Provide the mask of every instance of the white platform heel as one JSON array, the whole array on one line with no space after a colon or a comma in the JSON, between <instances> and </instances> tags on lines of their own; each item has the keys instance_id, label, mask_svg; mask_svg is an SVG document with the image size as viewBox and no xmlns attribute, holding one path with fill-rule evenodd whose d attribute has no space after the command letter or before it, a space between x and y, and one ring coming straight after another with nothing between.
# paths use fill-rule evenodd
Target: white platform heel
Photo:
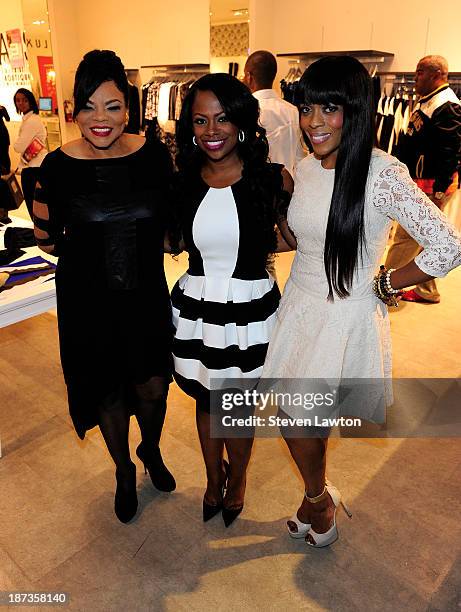
<instances>
[{"instance_id":1,"label":"white platform heel","mask_svg":"<svg viewBox=\"0 0 461 612\"><path fill-rule=\"evenodd\" d=\"M305 535L310 535L315 543L311 543L307 538L306 542L309 546L317 548L329 546L338 539L338 532L336 524L336 512L339 505L341 504L348 517L352 519L352 514L345 504L342 500L340 491L330 483L325 485L322 493L315 497L309 497L306 492L305 496L309 503L315 504L325 499L329 494L335 506L333 523L330 529L324 533L318 533L313 530L311 526Z\"/></svg>"},{"instance_id":2,"label":"white platform heel","mask_svg":"<svg viewBox=\"0 0 461 612\"><path fill-rule=\"evenodd\" d=\"M301 539L305 538L311 527L311 523L304 523L298 519L296 512L287 522L287 527L288 533L292 539ZM297 531L292 531L290 528L290 523L294 523L296 525Z\"/></svg>"},{"instance_id":3,"label":"white platform heel","mask_svg":"<svg viewBox=\"0 0 461 612\"><path fill-rule=\"evenodd\" d=\"M311 525L312 524L301 522L296 513L287 521L287 529L289 534L291 538L296 539L304 539L307 534L311 528ZM330 488L337 490L326 478L325 483L327 491ZM297 531L290 530L290 523L295 523ZM307 492L305 492L306 499L310 499L307 496Z\"/></svg>"}]
</instances>

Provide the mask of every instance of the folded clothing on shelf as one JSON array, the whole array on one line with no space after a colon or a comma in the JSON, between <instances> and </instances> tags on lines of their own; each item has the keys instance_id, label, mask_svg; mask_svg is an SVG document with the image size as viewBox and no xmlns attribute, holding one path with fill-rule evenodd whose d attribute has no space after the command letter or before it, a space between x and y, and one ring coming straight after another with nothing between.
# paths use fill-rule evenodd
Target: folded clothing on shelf
<instances>
[{"instance_id":1,"label":"folded clothing on shelf","mask_svg":"<svg viewBox=\"0 0 461 612\"><path fill-rule=\"evenodd\" d=\"M5 279L4 285L0 287L0 291L5 291L15 286L24 284L28 282L44 276L48 276L54 274L57 265L46 260L40 256L37 256L7 265L0 265L0 273L9 275L7 279Z\"/></svg>"}]
</instances>

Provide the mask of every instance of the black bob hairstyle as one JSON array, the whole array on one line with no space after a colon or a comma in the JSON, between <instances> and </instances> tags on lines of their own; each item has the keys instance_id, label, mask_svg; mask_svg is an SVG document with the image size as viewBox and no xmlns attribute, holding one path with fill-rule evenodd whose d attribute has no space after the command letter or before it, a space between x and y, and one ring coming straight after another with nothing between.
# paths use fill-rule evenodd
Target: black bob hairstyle
<instances>
[{"instance_id":1,"label":"black bob hairstyle","mask_svg":"<svg viewBox=\"0 0 461 612\"><path fill-rule=\"evenodd\" d=\"M75 119L78 114L86 105L90 97L103 82L113 81L123 95L126 104L128 107L129 89L128 82L123 64L119 57L112 50L94 50L85 54L76 71L73 94L74 98L74 105L73 118Z\"/></svg>"},{"instance_id":2,"label":"black bob hairstyle","mask_svg":"<svg viewBox=\"0 0 461 612\"><path fill-rule=\"evenodd\" d=\"M306 69L299 83L297 104L337 104L343 106L343 124L340 144L336 161L334 186L326 233L324 252L324 264L329 286L329 299L333 301L333 291L339 298L346 298L349 294L359 257L365 247L364 208L365 192L372 151L375 141L375 128L372 81L366 69L358 60L350 56L328 56L317 60Z\"/></svg>"},{"instance_id":3,"label":"black bob hairstyle","mask_svg":"<svg viewBox=\"0 0 461 612\"><path fill-rule=\"evenodd\" d=\"M37 102L33 94L30 90L23 88L19 88L15 93L13 98L16 110L18 112L18 108L16 102L16 98L17 94L23 94L27 99L29 103L30 109L35 114L39 114L39 110L38 107Z\"/></svg>"}]
</instances>

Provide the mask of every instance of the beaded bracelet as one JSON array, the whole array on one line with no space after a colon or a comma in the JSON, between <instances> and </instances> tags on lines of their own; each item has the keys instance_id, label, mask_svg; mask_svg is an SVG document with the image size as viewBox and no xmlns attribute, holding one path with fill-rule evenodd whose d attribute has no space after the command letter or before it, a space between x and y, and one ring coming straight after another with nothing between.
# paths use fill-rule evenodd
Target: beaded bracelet
<instances>
[{"instance_id":1,"label":"beaded bracelet","mask_svg":"<svg viewBox=\"0 0 461 612\"><path fill-rule=\"evenodd\" d=\"M393 288L390 282L390 275L396 269L391 269L387 270L382 264L378 273L374 278L372 287L375 295L388 306L398 307L398 303L395 297L401 291Z\"/></svg>"}]
</instances>

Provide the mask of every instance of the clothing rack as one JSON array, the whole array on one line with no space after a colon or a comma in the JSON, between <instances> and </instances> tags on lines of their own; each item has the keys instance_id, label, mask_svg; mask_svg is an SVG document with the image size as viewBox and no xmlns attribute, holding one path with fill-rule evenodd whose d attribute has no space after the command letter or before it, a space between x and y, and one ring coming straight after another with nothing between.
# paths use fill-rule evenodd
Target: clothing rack
<instances>
[{"instance_id":1,"label":"clothing rack","mask_svg":"<svg viewBox=\"0 0 461 612\"><path fill-rule=\"evenodd\" d=\"M209 73L210 68L209 64L192 63L190 64L169 64L141 65L141 71L144 82L142 86L142 117L146 138L158 139L166 144L174 160L177 151L175 134L176 130L176 123L179 118L183 101L191 85L202 76Z\"/></svg>"}]
</instances>

